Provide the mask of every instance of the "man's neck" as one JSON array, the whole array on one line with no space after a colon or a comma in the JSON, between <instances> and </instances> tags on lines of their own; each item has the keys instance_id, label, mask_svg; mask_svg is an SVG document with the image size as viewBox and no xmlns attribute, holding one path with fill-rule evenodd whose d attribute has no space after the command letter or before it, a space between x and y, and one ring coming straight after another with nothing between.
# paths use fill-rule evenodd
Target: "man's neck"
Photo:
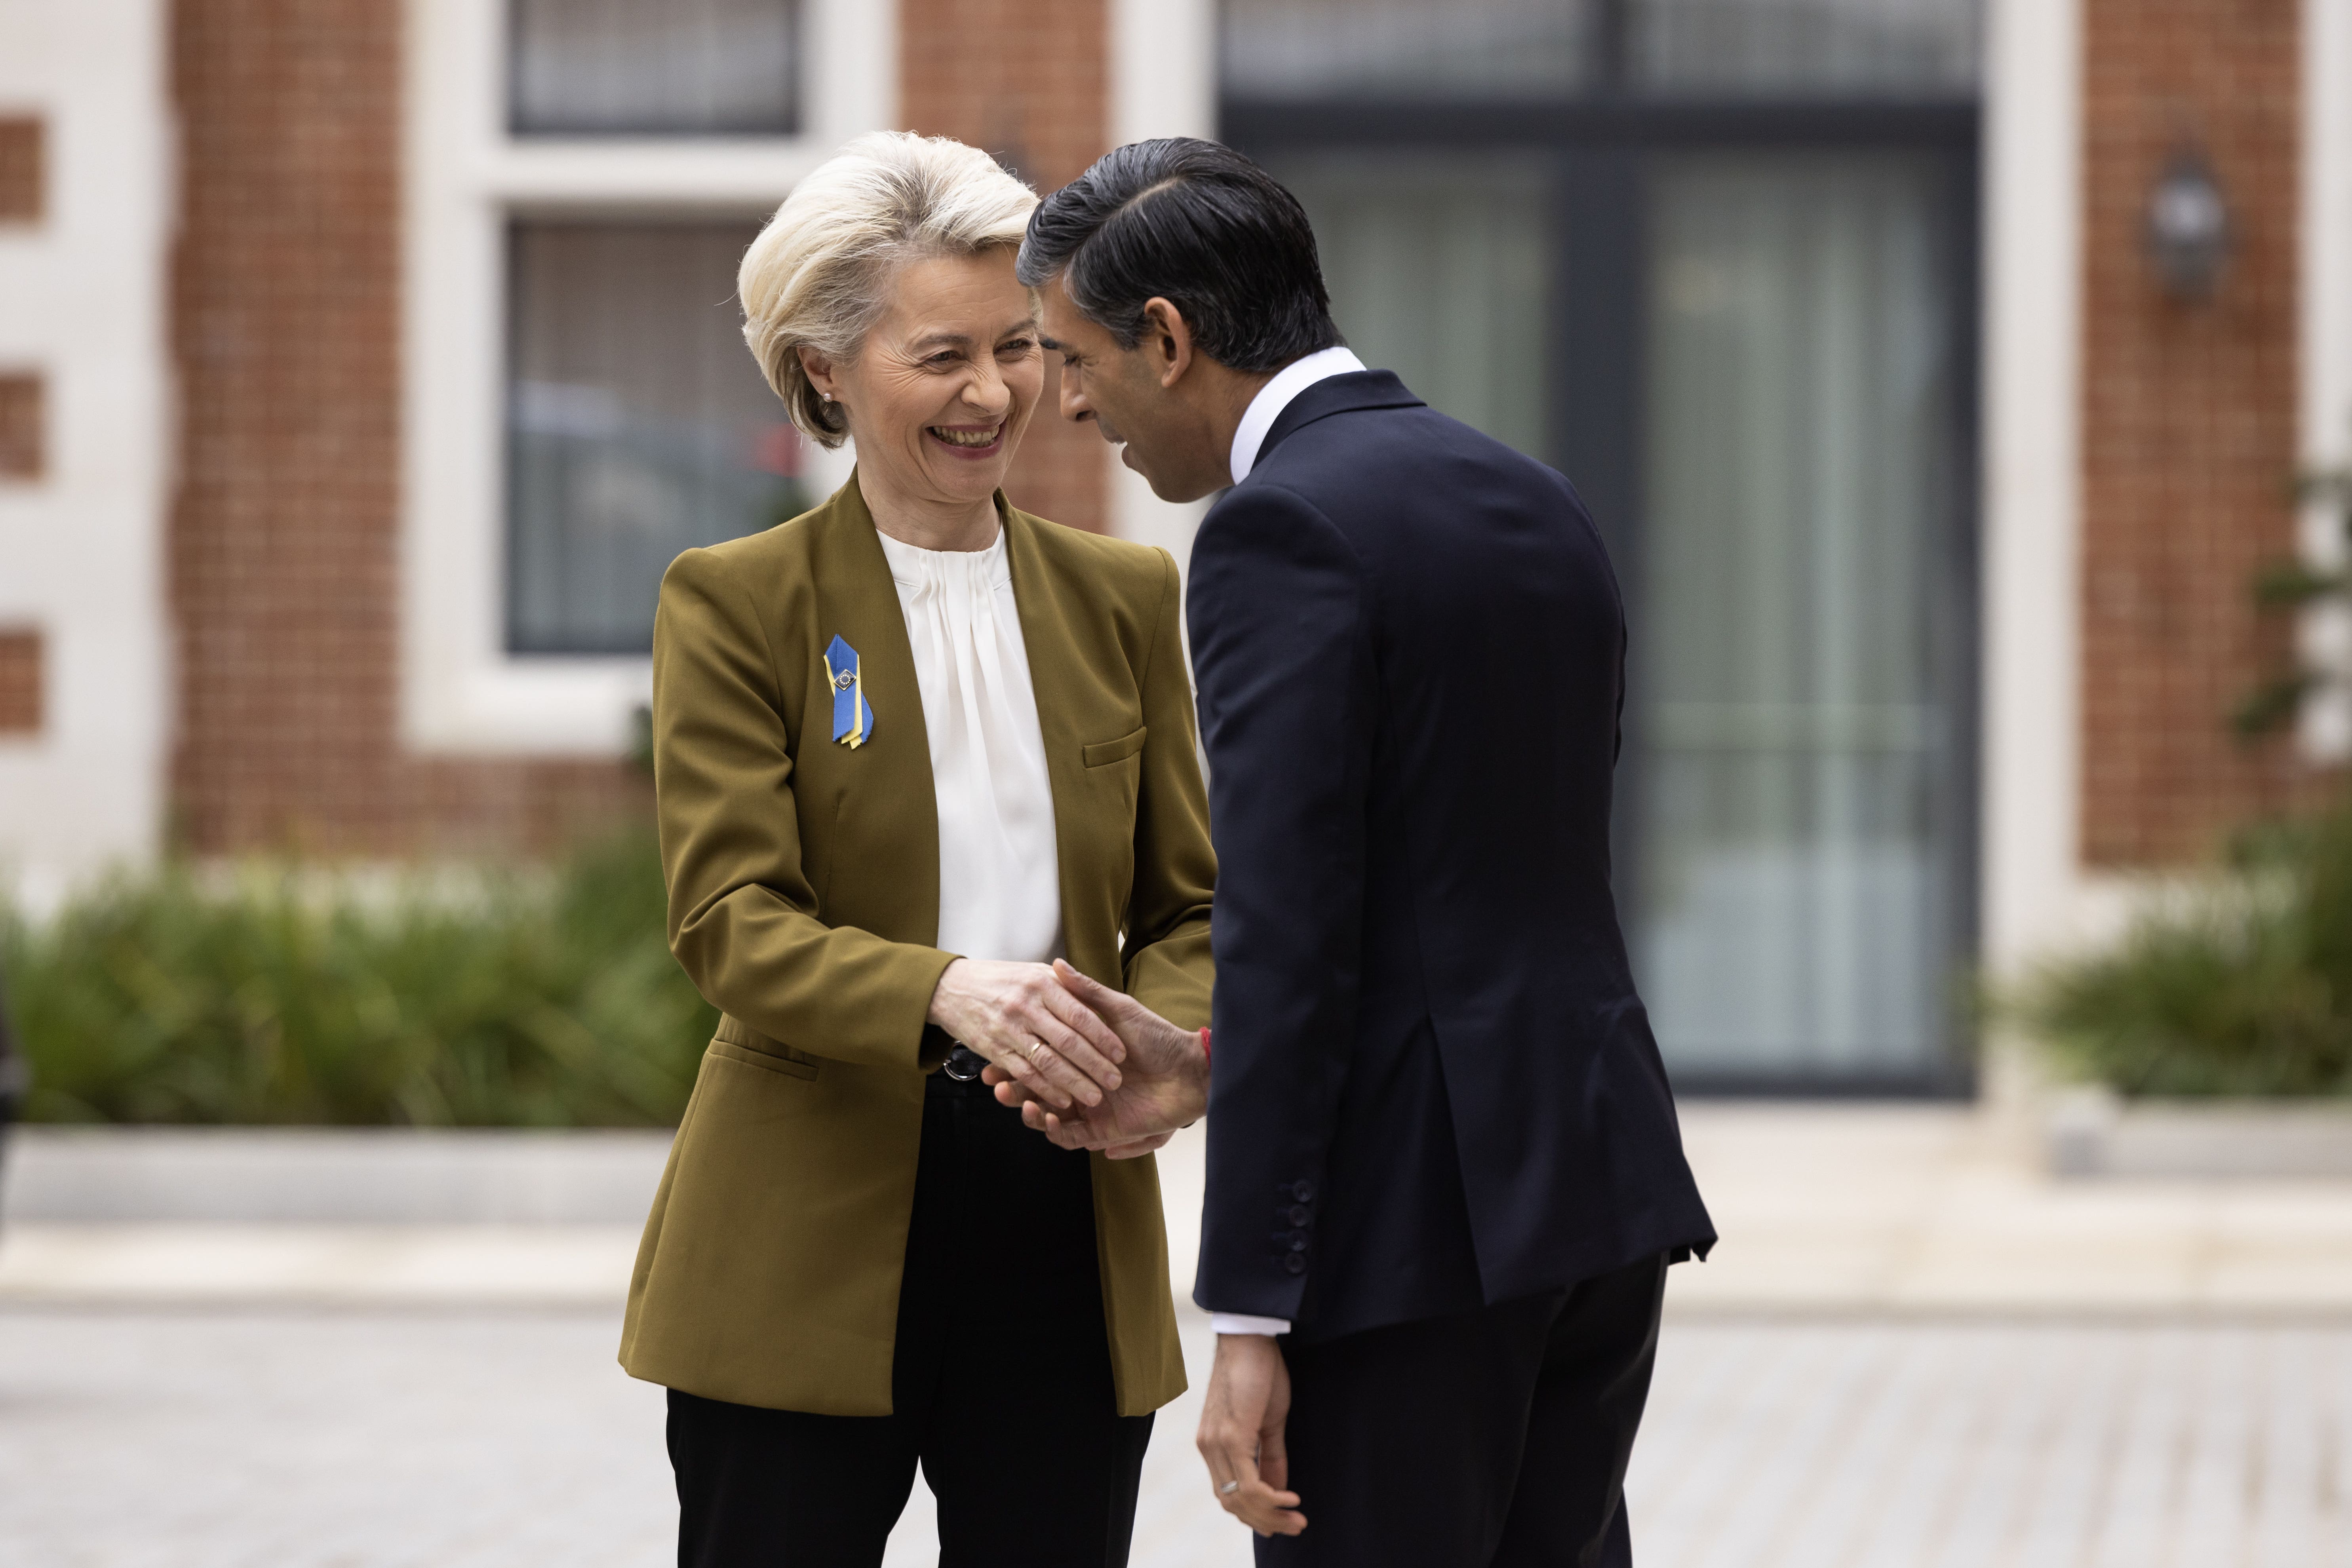
<instances>
[{"instance_id":1,"label":"man's neck","mask_svg":"<svg viewBox=\"0 0 2352 1568\"><path fill-rule=\"evenodd\" d=\"M1217 364L1215 377L1203 390L1210 446L1221 469L1228 468L1238 429L1252 402L1278 372L1237 372Z\"/></svg>"}]
</instances>

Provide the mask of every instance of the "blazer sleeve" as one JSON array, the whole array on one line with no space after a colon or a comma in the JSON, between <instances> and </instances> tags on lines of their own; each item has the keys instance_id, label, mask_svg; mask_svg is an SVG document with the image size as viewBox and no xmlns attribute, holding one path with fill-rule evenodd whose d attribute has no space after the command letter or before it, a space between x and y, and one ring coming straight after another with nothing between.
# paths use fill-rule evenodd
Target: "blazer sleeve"
<instances>
[{"instance_id":1,"label":"blazer sleeve","mask_svg":"<svg viewBox=\"0 0 2352 1568\"><path fill-rule=\"evenodd\" d=\"M793 787L793 750L767 636L747 594L717 554L698 550L680 556L663 577L655 629L653 737L657 805L673 953L708 1001L756 1031L813 1055L917 1071L929 1000L952 955L928 946L894 942L857 928L825 926L803 869Z\"/></svg>"},{"instance_id":2,"label":"blazer sleeve","mask_svg":"<svg viewBox=\"0 0 2352 1568\"><path fill-rule=\"evenodd\" d=\"M1142 756L1135 829L1134 870L1123 952L1124 989L1155 1012L1187 1029L1209 1024L1212 984L1211 908L1217 865L1209 833L1208 804L1199 765L1191 682L1186 670L1181 628L1181 584L1172 557L1161 550L1159 613L1139 685L1147 735Z\"/></svg>"},{"instance_id":3,"label":"blazer sleeve","mask_svg":"<svg viewBox=\"0 0 2352 1568\"><path fill-rule=\"evenodd\" d=\"M1220 868L1213 943L1216 979L1203 1235L1195 1299L1206 1310L1297 1320L1312 1258L1313 1225L1357 1017L1369 786L1377 689L1365 577L1352 547L1322 513L1297 495L1268 485L1233 490L1205 522L1194 548L1190 614Z\"/></svg>"}]
</instances>

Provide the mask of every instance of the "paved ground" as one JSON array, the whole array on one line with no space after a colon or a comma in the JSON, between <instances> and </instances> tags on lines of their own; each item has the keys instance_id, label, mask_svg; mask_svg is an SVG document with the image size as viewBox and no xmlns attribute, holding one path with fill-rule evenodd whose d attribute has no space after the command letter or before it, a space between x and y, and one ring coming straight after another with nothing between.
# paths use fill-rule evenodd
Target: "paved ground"
<instances>
[{"instance_id":1,"label":"paved ground","mask_svg":"<svg viewBox=\"0 0 2352 1568\"><path fill-rule=\"evenodd\" d=\"M2352 1568L2352 1182L2052 1182L2015 1128L1959 1109L1699 1106L1685 1117L1693 1159L1725 1238L1713 1263L1675 1269L1659 1381L1628 1488L1641 1562L1654 1568ZM516 1568L666 1562L673 1527L656 1392L614 1367L617 1300L635 1239L630 1227L181 1224L16 1226L0 1237L0 1568ZM1139 1513L1137 1568L1240 1568L1248 1542L1206 1498L1190 1444L1196 1401L1163 1412ZM1197 1246L1198 1147L1185 1142L1164 1167L1173 1257ZM931 1563L929 1499L919 1488L892 1548L890 1568ZM1187 1313L1186 1347L1197 1384L1209 1351L1204 1320Z\"/></svg>"},{"instance_id":2,"label":"paved ground","mask_svg":"<svg viewBox=\"0 0 2352 1568\"><path fill-rule=\"evenodd\" d=\"M1656 1391L1629 1489L1643 1568L2352 1568L2352 1327L1777 1322L1678 1319L1668 1327ZM60 1311L17 1308L0 1313L0 1562L19 1568L522 1568L662 1564L672 1547L657 1391L626 1381L610 1363L615 1325L604 1313ZM1189 1448L1191 1404L1168 1413L1152 1450L1135 1559L1138 1568L1240 1568L1247 1542L1209 1502ZM891 1568L931 1562L920 1491L890 1554Z\"/></svg>"},{"instance_id":3,"label":"paved ground","mask_svg":"<svg viewBox=\"0 0 2352 1568\"><path fill-rule=\"evenodd\" d=\"M2352 1181L2054 1180L2038 1167L2029 1138L2001 1120L1956 1106L1699 1105L1684 1108L1688 1150L1724 1241L1706 1267L1675 1271L1674 1300L1683 1311L1916 1314L2085 1313L2159 1318L2334 1314L2352 1322ZM214 1225L183 1220L166 1224L16 1223L0 1237L0 1302L423 1304L604 1307L617 1300L636 1244L636 1225ZM1197 1242L1202 1170L1198 1131L1179 1140L1161 1163L1179 1297L1188 1294ZM649 1197L658 1162L632 1165Z\"/></svg>"}]
</instances>

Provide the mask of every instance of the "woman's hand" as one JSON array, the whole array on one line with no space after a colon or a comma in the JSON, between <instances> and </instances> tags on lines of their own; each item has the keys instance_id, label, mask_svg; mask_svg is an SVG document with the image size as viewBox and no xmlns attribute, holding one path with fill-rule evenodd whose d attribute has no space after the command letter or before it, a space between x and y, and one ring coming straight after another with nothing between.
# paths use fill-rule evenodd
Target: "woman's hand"
<instances>
[{"instance_id":1,"label":"woman's hand","mask_svg":"<svg viewBox=\"0 0 2352 1568\"><path fill-rule=\"evenodd\" d=\"M1051 967L1043 964L957 958L939 979L927 1018L1050 1106L1067 1110L1075 1101L1089 1108L1101 1104L1105 1092L1119 1088L1125 1050L1117 1035L1063 986Z\"/></svg>"},{"instance_id":2,"label":"woman's hand","mask_svg":"<svg viewBox=\"0 0 2352 1568\"><path fill-rule=\"evenodd\" d=\"M1174 1131L1197 1120L1206 1108L1209 1061L1199 1033L1180 1028L1132 997L1104 985L1058 959L1054 972L1066 992L1111 1030L1123 1047L1125 1087L1075 1116L1056 1116L1043 1107L1025 1084L999 1088L999 1102L1021 1108L1025 1124L1066 1149L1100 1150L1112 1158L1131 1158L1164 1146ZM1003 1084L1008 1075L994 1070L982 1075L992 1084Z\"/></svg>"}]
</instances>

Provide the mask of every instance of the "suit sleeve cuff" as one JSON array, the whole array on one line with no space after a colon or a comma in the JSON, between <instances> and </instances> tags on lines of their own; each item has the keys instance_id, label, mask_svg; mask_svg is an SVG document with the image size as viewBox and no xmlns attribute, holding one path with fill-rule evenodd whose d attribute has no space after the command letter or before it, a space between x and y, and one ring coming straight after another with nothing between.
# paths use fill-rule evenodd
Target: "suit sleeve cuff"
<instances>
[{"instance_id":1,"label":"suit sleeve cuff","mask_svg":"<svg viewBox=\"0 0 2352 1568\"><path fill-rule=\"evenodd\" d=\"M1276 1336L1288 1334L1292 1324L1286 1320L1233 1313L1212 1312L1211 1324L1213 1332L1220 1334L1258 1335Z\"/></svg>"}]
</instances>

